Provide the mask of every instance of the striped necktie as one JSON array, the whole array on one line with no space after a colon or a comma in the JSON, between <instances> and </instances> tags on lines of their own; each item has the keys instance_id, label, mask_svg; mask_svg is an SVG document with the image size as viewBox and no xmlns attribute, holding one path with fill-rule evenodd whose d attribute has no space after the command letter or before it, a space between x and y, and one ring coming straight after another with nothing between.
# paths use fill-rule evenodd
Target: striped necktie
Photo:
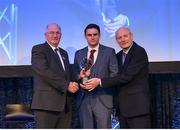
<instances>
[{"instance_id":1,"label":"striped necktie","mask_svg":"<svg viewBox=\"0 0 180 130\"><path fill-rule=\"evenodd\" d=\"M62 57L58 48L55 48L54 51L56 55L60 61L65 72L65 67Z\"/></svg>"},{"instance_id":2,"label":"striped necktie","mask_svg":"<svg viewBox=\"0 0 180 130\"><path fill-rule=\"evenodd\" d=\"M90 51L90 55L89 58L92 62L93 64L94 62L94 54L96 51L97 50L93 49Z\"/></svg>"}]
</instances>

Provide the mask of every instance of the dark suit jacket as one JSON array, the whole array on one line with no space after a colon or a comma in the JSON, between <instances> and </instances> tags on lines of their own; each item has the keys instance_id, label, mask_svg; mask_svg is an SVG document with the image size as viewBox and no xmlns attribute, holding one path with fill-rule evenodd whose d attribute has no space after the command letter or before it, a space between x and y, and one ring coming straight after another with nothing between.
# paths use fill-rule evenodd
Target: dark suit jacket
<instances>
[{"instance_id":1,"label":"dark suit jacket","mask_svg":"<svg viewBox=\"0 0 180 130\"><path fill-rule=\"evenodd\" d=\"M65 106L67 94L69 95L67 91L67 88L69 84L70 80L70 66L67 53L66 51L60 48L60 52L65 65L65 72L63 69L62 65L60 61L55 54L53 50L48 44L46 41L45 43L37 45L32 48L32 58L31 60L32 64L32 68L34 71L34 92L33 96L32 105L31 104L32 109L37 109L55 111L63 111ZM70 100L68 97L68 105L70 104Z\"/></svg>"},{"instance_id":2,"label":"dark suit jacket","mask_svg":"<svg viewBox=\"0 0 180 130\"><path fill-rule=\"evenodd\" d=\"M118 62L119 66L119 74L116 76L112 78L108 79L109 78L102 79L102 83L103 87L113 86L117 86L118 91L118 95L119 109L121 115L128 117L136 116L138 115L150 113L149 89L148 82L148 58L145 50L134 42L126 57L125 63L122 66L122 51L120 51L117 55Z\"/></svg>"},{"instance_id":3,"label":"dark suit jacket","mask_svg":"<svg viewBox=\"0 0 180 130\"><path fill-rule=\"evenodd\" d=\"M118 72L118 66L116 57L115 52L115 50L111 48L101 45L100 44L98 55L95 63L91 69L91 77L96 77L100 78L111 77L115 76ZM113 104L112 103L112 88L108 88L98 87L96 89L88 93L97 94L98 96L98 97L100 100L105 106L105 107L112 108ZM83 58L87 57L88 49L88 47L86 47L80 50L75 53L74 66L74 77L77 77L78 73L79 75L80 69L79 64ZM77 102L79 106L81 102L84 95L84 91L80 89L78 93L76 94L80 94L76 97L78 98L77 101Z\"/></svg>"}]
</instances>

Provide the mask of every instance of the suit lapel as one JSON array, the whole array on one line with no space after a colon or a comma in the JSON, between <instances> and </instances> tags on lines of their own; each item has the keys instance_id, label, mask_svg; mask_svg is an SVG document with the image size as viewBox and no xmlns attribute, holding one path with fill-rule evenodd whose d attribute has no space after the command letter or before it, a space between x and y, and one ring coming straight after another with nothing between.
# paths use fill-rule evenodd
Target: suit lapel
<instances>
[{"instance_id":1,"label":"suit lapel","mask_svg":"<svg viewBox=\"0 0 180 130\"><path fill-rule=\"evenodd\" d=\"M97 65L98 67L102 65L100 64L102 64L104 59L102 58L103 56L103 49L101 45L99 45L99 50L97 56L97 58L91 70L92 76L95 76L97 72L97 71L94 70L98 70L100 69L95 69Z\"/></svg>"},{"instance_id":2,"label":"suit lapel","mask_svg":"<svg viewBox=\"0 0 180 130\"><path fill-rule=\"evenodd\" d=\"M83 48L81 52L80 50L80 53L77 58L77 61L79 70L80 72L81 67L80 69L80 65L83 59L86 58L87 58L88 48L89 47L85 47L84 50Z\"/></svg>"},{"instance_id":3,"label":"suit lapel","mask_svg":"<svg viewBox=\"0 0 180 130\"><path fill-rule=\"evenodd\" d=\"M65 69L65 71L67 74L70 73L70 65L68 57L66 53L60 48L60 52L62 59L64 63ZM61 65L62 67L62 64Z\"/></svg>"},{"instance_id":4,"label":"suit lapel","mask_svg":"<svg viewBox=\"0 0 180 130\"><path fill-rule=\"evenodd\" d=\"M67 57L66 59L66 54L64 53L63 52L59 47L60 54L62 58L64 64L65 70L68 69L68 62L69 64ZM62 62L61 65L62 67Z\"/></svg>"},{"instance_id":5,"label":"suit lapel","mask_svg":"<svg viewBox=\"0 0 180 130\"><path fill-rule=\"evenodd\" d=\"M82 58L86 58L88 53L88 47L84 48L84 51L82 53Z\"/></svg>"},{"instance_id":6,"label":"suit lapel","mask_svg":"<svg viewBox=\"0 0 180 130\"><path fill-rule=\"evenodd\" d=\"M99 45L99 50L97 56L96 62L95 62L94 66L101 66L101 63L104 63L102 62L103 58L102 60L103 54L103 49L101 45Z\"/></svg>"},{"instance_id":7,"label":"suit lapel","mask_svg":"<svg viewBox=\"0 0 180 130\"><path fill-rule=\"evenodd\" d=\"M53 56L53 58L60 68L60 69L64 70L60 60L58 56L57 58L57 56L53 50L48 44L47 42L47 45L49 52L51 56L52 58Z\"/></svg>"},{"instance_id":8,"label":"suit lapel","mask_svg":"<svg viewBox=\"0 0 180 130\"><path fill-rule=\"evenodd\" d=\"M124 63L124 66L126 66L130 61L133 56L133 52L136 47L136 43L134 41L133 44L128 53L126 57L126 59Z\"/></svg>"}]
</instances>

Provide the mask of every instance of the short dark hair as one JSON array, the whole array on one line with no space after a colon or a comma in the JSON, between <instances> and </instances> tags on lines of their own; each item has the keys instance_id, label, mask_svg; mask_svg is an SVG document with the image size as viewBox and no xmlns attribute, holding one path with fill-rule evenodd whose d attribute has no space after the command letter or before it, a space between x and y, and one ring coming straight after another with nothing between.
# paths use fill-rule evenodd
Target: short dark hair
<instances>
[{"instance_id":1,"label":"short dark hair","mask_svg":"<svg viewBox=\"0 0 180 130\"><path fill-rule=\"evenodd\" d=\"M100 35L100 27L98 25L94 24L89 24L89 26L88 24L84 30L84 34L86 34L88 28L89 29L94 28L98 30L98 31Z\"/></svg>"}]
</instances>

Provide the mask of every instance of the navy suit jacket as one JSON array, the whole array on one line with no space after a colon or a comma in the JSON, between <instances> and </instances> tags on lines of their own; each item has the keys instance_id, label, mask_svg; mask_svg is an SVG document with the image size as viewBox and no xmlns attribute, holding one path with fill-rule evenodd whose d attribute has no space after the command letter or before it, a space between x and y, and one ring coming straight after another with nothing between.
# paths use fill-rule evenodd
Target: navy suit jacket
<instances>
[{"instance_id":1,"label":"navy suit jacket","mask_svg":"<svg viewBox=\"0 0 180 130\"><path fill-rule=\"evenodd\" d=\"M98 55L95 63L91 69L91 77L106 78L115 76L118 72L118 66L116 57L115 52L115 50L109 47L103 46L105 45L100 45ZM113 92L111 87L108 88L98 87L97 88L90 92L87 93L89 93L96 94L102 103L108 108L112 108L113 104ZM74 77L76 78L78 74L79 74L81 69L80 70L79 64L83 58L87 57L88 49L88 47L86 47L82 49L77 51L75 54L74 65ZM78 107L83 99L83 98L85 91L81 89L80 89L77 94L78 95L76 101L77 99L77 107Z\"/></svg>"},{"instance_id":2,"label":"navy suit jacket","mask_svg":"<svg viewBox=\"0 0 180 130\"><path fill-rule=\"evenodd\" d=\"M66 101L69 108L70 110L71 106L71 99L67 98L67 94L70 98L70 93L67 92L67 88L69 84L70 80L70 66L67 53L66 51L60 48L60 53L64 62L65 68L65 72L63 69L62 65L60 61L55 54L53 50L46 41L45 43L33 46L32 51L32 58L31 60L32 64L32 68L34 71L34 89L33 98L31 106L32 109L38 109L54 111L63 111L65 107Z\"/></svg>"},{"instance_id":3,"label":"navy suit jacket","mask_svg":"<svg viewBox=\"0 0 180 130\"><path fill-rule=\"evenodd\" d=\"M102 83L103 87L115 86L117 87L118 97L118 102L120 114L124 116L129 117L137 116L142 114L146 114L150 112L150 101L149 96L148 75L148 59L146 51L141 47L134 42L128 53L125 61L123 65L122 62L122 51L120 51L117 55L118 62L119 66L119 74L116 76L110 79L106 78L102 79Z\"/></svg>"}]
</instances>

